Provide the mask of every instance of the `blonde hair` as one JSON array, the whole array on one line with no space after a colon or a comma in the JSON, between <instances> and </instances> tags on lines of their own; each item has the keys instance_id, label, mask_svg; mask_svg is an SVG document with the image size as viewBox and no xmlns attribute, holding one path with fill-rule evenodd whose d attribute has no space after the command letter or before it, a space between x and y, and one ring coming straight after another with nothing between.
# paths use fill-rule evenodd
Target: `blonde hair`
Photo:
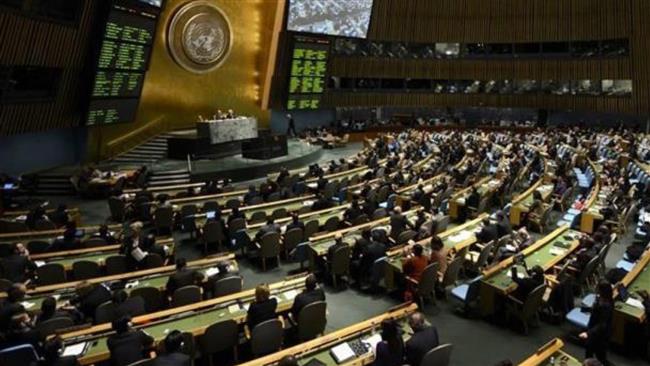
<instances>
[{"instance_id":1,"label":"blonde hair","mask_svg":"<svg viewBox=\"0 0 650 366\"><path fill-rule=\"evenodd\" d=\"M255 292L255 296L256 302L260 302L268 300L270 296L270 290L267 284L261 284L256 287Z\"/></svg>"}]
</instances>

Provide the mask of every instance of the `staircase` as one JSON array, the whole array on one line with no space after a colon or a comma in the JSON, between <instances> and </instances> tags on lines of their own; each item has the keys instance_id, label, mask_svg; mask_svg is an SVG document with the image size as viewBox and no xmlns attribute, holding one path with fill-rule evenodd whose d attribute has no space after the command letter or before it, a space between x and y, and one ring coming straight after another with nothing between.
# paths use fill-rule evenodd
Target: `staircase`
<instances>
[{"instance_id":1,"label":"staircase","mask_svg":"<svg viewBox=\"0 0 650 366\"><path fill-rule=\"evenodd\" d=\"M190 173L185 169L180 170L174 170L153 172L148 181L148 186L151 187L173 185L190 183Z\"/></svg>"},{"instance_id":2,"label":"staircase","mask_svg":"<svg viewBox=\"0 0 650 366\"><path fill-rule=\"evenodd\" d=\"M167 135L163 134L155 137L145 143L138 146L124 153L117 156L110 161L113 163L135 165L146 165L154 163L159 160L167 157Z\"/></svg>"}]
</instances>

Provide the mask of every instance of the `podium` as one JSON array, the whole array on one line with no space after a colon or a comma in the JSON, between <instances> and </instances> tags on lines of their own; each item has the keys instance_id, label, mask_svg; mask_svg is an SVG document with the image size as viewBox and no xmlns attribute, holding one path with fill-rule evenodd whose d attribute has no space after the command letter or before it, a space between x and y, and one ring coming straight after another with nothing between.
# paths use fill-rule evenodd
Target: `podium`
<instances>
[{"instance_id":1,"label":"podium","mask_svg":"<svg viewBox=\"0 0 650 366\"><path fill-rule=\"evenodd\" d=\"M288 155L288 150L287 135L273 135L269 133L265 133L261 129L257 138L246 140L242 142L242 155L244 158L260 160L265 160Z\"/></svg>"}]
</instances>

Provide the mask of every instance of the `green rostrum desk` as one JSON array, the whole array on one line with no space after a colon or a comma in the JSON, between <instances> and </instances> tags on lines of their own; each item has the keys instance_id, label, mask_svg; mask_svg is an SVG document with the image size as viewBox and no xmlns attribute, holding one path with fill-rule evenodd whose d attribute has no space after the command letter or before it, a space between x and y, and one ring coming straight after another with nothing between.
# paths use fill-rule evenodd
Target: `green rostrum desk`
<instances>
[{"instance_id":1,"label":"green rostrum desk","mask_svg":"<svg viewBox=\"0 0 650 366\"><path fill-rule=\"evenodd\" d=\"M289 355L294 356L298 361L299 365L305 365L313 359L317 360L328 366L358 366L371 364L375 359L374 350L356 358L354 358L341 364L337 364L334 358L330 355L330 350L337 345L347 342L360 339L364 339L379 332L382 321L389 319L393 319L397 321L403 330L403 336L406 341L412 336L412 331L408 325L408 316L418 310L417 305L411 303L405 304L390 310L383 314L314 339L263 357L242 364L239 366L262 366L277 365L282 358Z\"/></svg>"},{"instance_id":2,"label":"green rostrum desk","mask_svg":"<svg viewBox=\"0 0 650 366\"><path fill-rule=\"evenodd\" d=\"M558 228L526 249L522 251L526 263L529 269L536 265L540 265L547 273L553 271L554 267L570 255L579 246L579 231L571 230L566 225ZM480 288L480 302L481 314L484 316L490 316L495 314L497 306L497 297L504 297L513 292L516 288L516 283L511 279L510 275L514 257L511 257L488 269L483 272L483 277ZM518 267L518 273L521 274L525 273L523 268Z\"/></svg>"},{"instance_id":3,"label":"green rostrum desk","mask_svg":"<svg viewBox=\"0 0 650 366\"><path fill-rule=\"evenodd\" d=\"M335 237L338 233L342 235L342 240L353 246L355 241L361 237L362 232L367 229L371 230L382 227L389 231L390 227L389 228L390 217L386 217L380 219L371 221L363 224L342 229L325 234L309 238L310 256L310 264L313 271L316 266L316 259L325 257L327 254L330 247L334 245L335 241ZM420 208L416 208L403 213L409 221L413 221L415 219Z\"/></svg>"},{"instance_id":4,"label":"green rostrum desk","mask_svg":"<svg viewBox=\"0 0 650 366\"><path fill-rule=\"evenodd\" d=\"M487 182L488 183L494 178L491 176L487 176L482 178L477 182L471 186L465 188L453 194L449 199L449 215L452 220L456 220L460 216L461 208L465 205L464 201L469 195L472 188L476 187L479 194L482 199L489 191Z\"/></svg>"},{"instance_id":5,"label":"green rostrum desk","mask_svg":"<svg viewBox=\"0 0 650 366\"><path fill-rule=\"evenodd\" d=\"M582 211L580 223L580 231L587 233L593 233L595 228L594 225L597 220L602 219L602 217L598 211L592 210L600 194L602 186L600 175L602 168L601 166L596 164L590 160L587 161L592 168L595 176L594 179L594 183L587 200Z\"/></svg>"},{"instance_id":6,"label":"green rostrum desk","mask_svg":"<svg viewBox=\"0 0 650 366\"><path fill-rule=\"evenodd\" d=\"M105 264L106 258L118 254L120 245L112 245L101 247L80 249L76 250L58 252L46 253L39 255L32 255L31 259L35 261L41 261L47 264L54 263L62 264L67 271L71 271L75 262L82 261L90 261L98 263L102 268ZM174 242L173 238L166 238L168 239L157 240L156 245L165 245L170 246L173 254L174 248Z\"/></svg>"},{"instance_id":7,"label":"green rostrum desk","mask_svg":"<svg viewBox=\"0 0 650 366\"><path fill-rule=\"evenodd\" d=\"M170 194L187 191L188 188L201 188L205 187L206 183L204 182L196 182L198 183L175 184L160 186L141 188L135 188L127 189L123 190L123 194L133 195L140 192L148 192L154 194L159 194L163 193ZM226 193L231 193L229 192L223 192Z\"/></svg>"},{"instance_id":8,"label":"green rostrum desk","mask_svg":"<svg viewBox=\"0 0 650 366\"><path fill-rule=\"evenodd\" d=\"M65 229L55 229L53 230L41 230L12 233L8 233L0 234L0 242L14 242L36 240L53 240L63 235ZM100 228L97 224L92 226L83 226L76 228L79 230L83 230L85 238L88 234L93 234L98 232ZM122 224L114 224L107 227L111 231L118 231L122 229Z\"/></svg>"},{"instance_id":9,"label":"green rostrum desk","mask_svg":"<svg viewBox=\"0 0 650 366\"><path fill-rule=\"evenodd\" d=\"M450 253L457 253L470 246L477 241L475 233L480 226L483 219L489 217L488 213L484 213L475 219L466 222L462 224L437 235L442 239L445 246ZM402 261L404 257L406 246L387 251L386 267L384 274L385 287L389 291L396 289L397 277L402 275ZM430 256L430 248L429 244L431 237L416 242L425 248L425 256Z\"/></svg>"},{"instance_id":10,"label":"green rostrum desk","mask_svg":"<svg viewBox=\"0 0 650 366\"><path fill-rule=\"evenodd\" d=\"M520 225L522 214L528 212L531 206L534 201L533 194L535 191L539 191L544 202L547 202L553 191L553 184L543 184L547 180L546 175L546 171L543 176L532 186L512 201L512 206L510 212L510 220L511 224L516 226Z\"/></svg>"},{"instance_id":11,"label":"green rostrum desk","mask_svg":"<svg viewBox=\"0 0 650 366\"><path fill-rule=\"evenodd\" d=\"M535 353L525 360L518 364L520 366L580 366L583 364L579 360L562 350L564 344L561 339L556 338L551 341L536 351Z\"/></svg>"},{"instance_id":12,"label":"green rostrum desk","mask_svg":"<svg viewBox=\"0 0 650 366\"><path fill-rule=\"evenodd\" d=\"M617 301L614 306L612 334L612 341L617 344L624 345L630 341L626 336L628 328L640 327L646 320L645 310L625 303L621 301ZM631 295L641 290L645 290L650 292L650 249L647 249L631 271L625 276L621 282L628 290ZM615 290L615 297L619 292Z\"/></svg>"},{"instance_id":13,"label":"green rostrum desk","mask_svg":"<svg viewBox=\"0 0 650 366\"><path fill-rule=\"evenodd\" d=\"M126 282L125 289L129 292L135 288L148 287L156 287L164 292L168 278L176 270L174 265L131 272L115 275L94 278L85 281L91 283L106 283L122 281ZM37 287L33 289L29 289L23 303L28 311L32 312L39 311L43 300L48 297L52 296L57 298L57 302L62 303L74 296L75 292L75 286L84 281L74 281L59 284ZM231 272L238 272L238 266L234 254L228 254L224 255L218 255L194 261L188 262L187 266L204 272L215 267L218 263L227 261L231 267ZM6 297L6 293L2 293L2 297Z\"/></svg>"},{"instance_id":14,"label":"green rostrum desk","mask_svg":"<svg viewBox=\"0 0 650 366\"><path fill-rule=\"evenodd\" d=\"M228 320L233 320L240 324L245 324L248 306L255 300L255 289L245 291L184 306L140 316L133 319L133 323L140 329L152 336L156 342L161 342L171 330L178 330L185 332L189 332L196 336L202 335L209 326L217 322ZM107 339L112 332L110 324L106 323L82 330L63 334L62 336L67 346L83 342L90 342L89 346L83 355L77 358L82 365L88 365L108 360L111 356L107 346ZM305 275L275 283L270 285L271 295L278 299L277 315L291 310L295 296L303 290L305 285Z\"/></svg>"}]
</instances>

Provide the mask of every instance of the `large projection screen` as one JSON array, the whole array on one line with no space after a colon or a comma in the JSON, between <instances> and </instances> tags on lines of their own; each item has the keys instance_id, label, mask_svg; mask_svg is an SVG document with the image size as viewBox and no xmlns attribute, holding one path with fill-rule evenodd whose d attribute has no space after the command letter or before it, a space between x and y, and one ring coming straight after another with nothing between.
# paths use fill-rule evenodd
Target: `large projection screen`
<instances>
[{"instance_id":1,"label":"large projection screen","mask_svg":"<svg viewBox=\"0 0 650 366\"><path fill-rule=\"evenodd\" d=\"M358 38L366 38L372 12L373 0L290 0L289 9L288 24L287 29L290 31L330 35L335 36Z\"/></svg>"}]
</instances>

